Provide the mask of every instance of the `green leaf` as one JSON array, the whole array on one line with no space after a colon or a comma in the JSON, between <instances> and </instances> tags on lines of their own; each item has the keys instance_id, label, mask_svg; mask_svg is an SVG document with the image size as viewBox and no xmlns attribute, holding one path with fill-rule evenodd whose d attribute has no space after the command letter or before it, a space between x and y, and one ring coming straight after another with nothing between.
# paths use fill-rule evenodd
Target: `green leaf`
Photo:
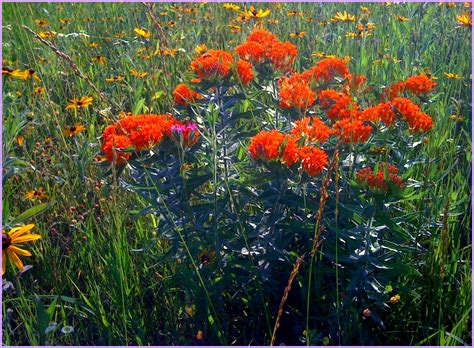
<instances>
[{"instance_id":1,"label":"green leaf","mask_svg":"<svg viewBox=\"0 0 474 348\"><path fill-rule=\"evenodd\" d=\"M138 101L133 110L133 114L137 115L138 114L139 114L146 108L145 103L145 98L143 98Z\"/></svg>"},{"instance_id":2,"label":"green leaf","mask_svg":"<svg viewBox=\"0 0 474 348\"><path fill-rule=\"evenodd\" d=\"M29 209L22 213L11 221L11 225L19 224L20 223L31 218L32 217L41 213L42 213L55 203L53 202L49 202L51 203L43 203L33 207Z\"/></svg>"},{"instance_id":3,"label":"green leaf","mask_svg":"<svg viewBox=\"0 0 474 348\"><path fill-rule=\"evenodd\" d=\"M151 99L151 100L155 100L161 98L161 97L164 93L164 91L157 91L153 96Z\"/></svg>"}]
</instances>

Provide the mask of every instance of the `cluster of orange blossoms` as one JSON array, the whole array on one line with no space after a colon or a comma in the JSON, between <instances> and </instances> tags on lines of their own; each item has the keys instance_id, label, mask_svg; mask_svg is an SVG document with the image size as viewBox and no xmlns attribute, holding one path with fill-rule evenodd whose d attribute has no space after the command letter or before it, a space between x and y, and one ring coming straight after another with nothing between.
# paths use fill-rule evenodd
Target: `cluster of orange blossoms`
<instances>
[{"instance_id":1,"label":"cluster of orange blossoms","mask_svg":"<svg viewBox=\"0 0 474 348\"><path fill-rule=\"evenodd\" d=\"M189 103L194 103L195 101L203 98L203 96L199 93L189 88L187 85L183 84L178 84L172 94L174 98L175 103L185 107L189 105Z\"/></svg>"},{"instance_id":2,"label":"cluster of orange blossoms","mask_svg":"<svg viewBox=\"0 0 474 348\"><path fill-rule=\"evenodd\" d=\"M429 93L434 90L437 85L437 83L427 76L423 74L419 74L421 75L412 76L403 81L392 84L385 92L385 97L389 100L401 95L403 93L408 91L412 93L417 96Z\"/></svg>"},{"instance_id":3,"label":"cluster of orange blossoms","mask_svg":"<svg viewBox=\"0 0 474 348\"><path fill-rule=\"evenodd\" d=\"M317 63L315 66L301 73L296 73L289 77L284 77L279 80L280 94L281 101L280 106L287 108L295 108L305 110L312 106L316 99L316 93L314 90L314 86L328 83L336 76L343 77L349 74L349 69L343 60L338 58L326 58Z\"/></svg>"},{"instance_id":4,"label":"cluster of orange blossoms","mask_svg":"<svg viewBox=\"0 0 474 348\"><path fill-rule=\"evenodd\" d=\"M279 162L288 166L301 162L302 168L308 175L313 176L319 174L327 163L328 157L324 151L310 144L316 142L322 143L328 140L333 131L328 127L319 119L315 117L306 117L301 120L296 121L295 127L290 131L289 135L276 130L260 132L252 138L248 150L254 159Z\"/></svg>"},{"instance_id":5,"label":"cluster of orange blossoms","mask_svg":"<svg viewBox=\"0 0 474 348\"><path fill-rule=\"evenodd\" d=\"M223 78L227 78L234 69L237 75L242 84L246 85L254 78L253 65L239 58L235 63L234 58L229 52L222 50L214 50L212 49L207 51L195 59L191 64L191 69L200 77L194 81L199 83L201 80L212 81L216 80L221 82Z\"/></svg>"},{"instance_id":6,"label":"cluster of orange blossoms","mask_svg":"<svg viewBox=\"0 0 474 348\"><path fill-rule=\"evenodd\" d=\"M245 42L235 48L235 50L241 59L250 62L255 65L271 64L274 69L282 72L286 72L290 71L298 53L297 47L289 42L280 42L275 35L263 29L255 29L249 36Z\"/></svg>"},{"instance_id":7,"label":"cluster of orange blossoms","mask_svg":"<svg viewBox=\"0 0 474 348\"><path fill-rule=\"evenodd\" d=\"M195 73L196 72L200 79L210 80L216 77L222 78L227 76L230 72L233 64L233 58L231 54L223 50L215 50L211 49L194 60L191 64L191 67Z\"/></svg>"},{"instance_id":8,"label":"cluster of orange blossoms","mask_svg":"<svg viewBox=\"0 0 474 348\"><path fill-rule=\"evenodd\" d=\"M436 87L436 83L425 75L412 76L404 81L393 84L385 93L389 100L362 110L351 96L351 91L362 89L367 81L366 76L351 75L344 61L338 58L325 58L310 69L279 80L281 106L288 109L294 108L303 113L316 103L326 114L329 119L334 123L333 127L346 142L361 142L367 140L372 131L372 127L366 122L382 122L387 126L393 125L398 115L407 122L412 132L427 131L433 128L433 122L430 116L422 112L419 106L406 98L397 97L408 90L417 96L430 92ZM326 85L336 77L344 78L346 82L341 93L332 89L319 89L318 87Z\"/></svg>"},{"instance_id":9,"label":"cluster of orange blossoms","mask_svg":"<svg viewBox=\"0 0 474 348\"><path fill-rule=\"evenodd\" d=\"M116 149L124 149L132 147L135 151L139 151L152 148L157 145L165 138L172 140L179 141L181 138L184 146L191 146L197 142L199 137L199 133L196 125L192 123L184 123L169 115L159 115L149 114L145 115L127 116L121 119L114 124L107 127L102 134L102 144L101 148L108 161L118 164L125 160L128 160L131 156L131 152L121 152Z\"/></svg>"},{"instance_id":10,"label":"cluster of orange blossoms","mask_svg":"<svg viewBox=\"0 0 474 348\"><path fill-rule=\"evenodd\" d=\"M396 186L403 189L404 185L402 178L396 174L398 174L398 169L394 166L384 162L380 162L378 165L378 168L376 172L370 167L366 167L360 170L356 173L356 177L358 182L371 188L377 191L386 192L390 186L388 185Z\"/></svg>"}]
</instances>

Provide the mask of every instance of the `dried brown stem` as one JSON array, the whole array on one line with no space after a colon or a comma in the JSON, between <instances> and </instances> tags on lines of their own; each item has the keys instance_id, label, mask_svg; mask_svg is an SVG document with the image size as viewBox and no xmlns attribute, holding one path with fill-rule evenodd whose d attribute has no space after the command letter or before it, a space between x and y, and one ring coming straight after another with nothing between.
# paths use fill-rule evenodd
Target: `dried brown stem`
<instances>
[{"instance_id":1,"label":"dried brown stem","mask_svg":"<svg viewBox=\"0 0 474 348\"><path fill-rule=\"evenodd\" d=\"M276 336L276 332L279 327L284 305L285 304L292 286L293 281L299 271L299 269L304 259L305 255L306 254L304 254L296 260L295 264L291 273L290 274L287 285L284 290L283 296L282 296L278 310L277 316L274 327L270 345L273 346L275 342Z\"/></svg>"},{"instance_id":2,"label":"dried brown stem","mask_svg":"<svg viewBox=\"0 0 474 348\"><path fill-rule=\"evenodd\" d=\"M165 32L159 22L154 12L153 13L152 3L144 2L141 3L147 8L147 11L153 22L156 27L157 27L160 38L160 40L166 44L166 47L168 44Z\"/></svg>"},{"instance_id":3,"label":"dried brown stem","mask_svg":"<svg viewBox=\"0 0 474 348\"><path fill-rule=\"evenodd\" d=\"M102 91L100 91L88 77L82 73L78 67L73 61L71 57L67 54L61 51L51 42L42 38L34 31L27 26L23 25L21 26L29 32L39 41L50 48L57 56L66 61L69 66L78 77L86 81L89 85L100 97L103 101L110 105L111 103ZM116 108L120 110L120 105L113 103Z\"/></svg>"}]
</instances>

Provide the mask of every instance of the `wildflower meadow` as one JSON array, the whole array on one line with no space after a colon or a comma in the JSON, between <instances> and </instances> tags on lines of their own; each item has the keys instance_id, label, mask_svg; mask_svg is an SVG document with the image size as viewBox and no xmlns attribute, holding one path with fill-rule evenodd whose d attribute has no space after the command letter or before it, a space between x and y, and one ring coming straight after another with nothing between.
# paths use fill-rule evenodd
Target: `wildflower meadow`
<instances>
[{"instance_id":1,"label":"wildflower meadow","mask_svg":"<svg viewBox=\"0 0 474 348\"><path fill-rule=\"evenodd\" d=\"M471 203L472 17L471 2L423 3L206 3L2 3L2 137L2 329L3 345L376 345L472 345Z\"/></svg>"}]
</instances>

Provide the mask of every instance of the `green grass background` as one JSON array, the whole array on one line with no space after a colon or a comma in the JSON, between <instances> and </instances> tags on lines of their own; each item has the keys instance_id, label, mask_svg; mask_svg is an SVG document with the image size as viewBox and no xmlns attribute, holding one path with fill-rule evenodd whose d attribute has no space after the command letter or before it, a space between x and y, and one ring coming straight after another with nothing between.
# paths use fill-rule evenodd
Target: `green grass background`
<instances>
[{"instance_id":1,"label":"green grass background","mask_svg":"<svg viewBox=\"0 0 474 348\"><path fill-rule=\"evenodd\" d=\"M34 256L28 261L35 267L18 278L10 267L5 278L15 286L15 293L3 296L3 338L6 345L69 344L194 344L196 332L206 326L184 312L189 299L184 297L176 276L176 260L158 262L167 248L156 235L154 218L136 214L145 204L135 195L100 180L101 169L93 162L99 150L97 139L107 122L121 111L137 113L163 113L172 109L171 91L189 72L189 64L195 56L194 49L201 42L212 48L231 50L250 33L255 22L233 23L242 26L242 33L231 33L228 25L237 17L237 13L223 8L222 4L177 4L194 10L189 13L166 4L155 3L154 10L165 31L170 48L180 49L176 56L160 55L145 60L137 54L137 49L149 46L149 54L162 47L144 6L139 3L76 3L51 4L3 3L3 64L16 69L35 69L42 82L3 79L3 154L23 160L30 165L3 185L3 219L7 221L35 204L23 197L26 191L43 187L55 206L33 220L43 239L32 247ZM471 11L460 3L453 7L432 3L386 4L292 3L278 5L260 3L256 7L272 9L265 26L282 40L296 43L300 51L295 70L307 69L316 61L315 52L351 57L350 72L366 75L373 84L386 85L427 69L437 78L439 86L427 111L435 119L435 128L429 135L424 150L433 161L427 166L413 166L406 175L423 182L422 188L405 202L406 213L435 216L441 221L448 202L448 229L440 225L416 227L430 235L422 241L428 250L426 259L406 261L417 265L417 274L400 278L396 286L409 289L396 307L388 323L383 343L458 345L471 342L471 39L471 28L459 26L455 15ZM68 65L21 27L25 24L37 32L44 31L35 24L35 19L47 19L54 31L66 35L55 37L54 43L65 52L107 97L103 102L84 81L75 76ZM371 9L368 21L377 24L372 36L361 39L345 37L347 31L356 31L353 23L331 23L330 18L338 11L347 11L362 19L361 5ZM69 99L92 94L96 102L88 109L72 112L65 109ZM62 129L76 123L84 124L88 128L74 139L66 138ZM73 333L63 334L59 329L44 333L50 322L75 328ZM135 39L134 27L143 27L154 33L149 40ZM130 68L148 72L148 77L141 79L130 75ZM304 30L308 35L298 39L289 39L289 33ZM90 61L97 55L105 56L108 62L103 66ZM124 75L124 82L106 83L105 78ZM463 79L447 79L445 72L458 73ZM286 15L290 10L303 11L304 17ZM18 135L24 135L25 143L22 147L14 141ZM45 94L34 94L34 87L46 88ZM60 18L70 19L71 23L61 28ZM142 250L151 240L156 241L153 248ZM410 20L402 23L395 16L405 16ZM449 118L453 113L460 116L458 122ZM99 48L89 47L89 42L98 42ZM53 140L49 146L44 140L49 137Z\"/></svg>"}]
</instances>

